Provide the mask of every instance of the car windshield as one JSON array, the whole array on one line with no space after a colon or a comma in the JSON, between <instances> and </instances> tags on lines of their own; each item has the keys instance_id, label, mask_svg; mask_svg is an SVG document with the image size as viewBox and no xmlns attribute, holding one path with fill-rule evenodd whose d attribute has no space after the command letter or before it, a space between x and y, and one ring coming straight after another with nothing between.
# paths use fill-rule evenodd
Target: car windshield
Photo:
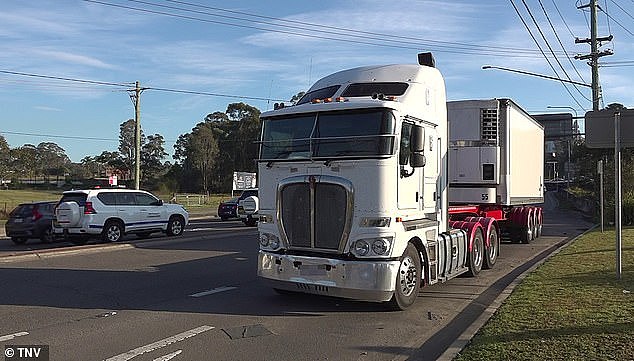
<instances>
[{"instance_id":1,"label":"car windshield","mask_svg":"<svg viewBox=\"0 0 634 361\"><path fill-rule=\"evenodd\" d=\"M279 160L333 158L369 158L389 155L393 153L395 119L391 110L381 108L325 112L267 118L263 119L264 125L260 154L260 160Z\"/></svg>"}]
</instances>

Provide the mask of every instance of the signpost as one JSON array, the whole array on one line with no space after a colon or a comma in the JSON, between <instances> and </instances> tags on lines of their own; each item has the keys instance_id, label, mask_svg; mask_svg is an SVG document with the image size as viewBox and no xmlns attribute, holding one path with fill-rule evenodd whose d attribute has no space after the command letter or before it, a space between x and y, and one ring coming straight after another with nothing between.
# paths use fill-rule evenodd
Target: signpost
<instances>
[{"instance_id":1,"label":"signpost","mask_svg":"<svg viewBox=\"0 0 634 361\"><path fill-rule=\"evenodd\" d=\"M251 189L257 187L257 174L248 172L233 172L233 181L232 194L233 196L233 191L240 190Z\"/></svg>"},{"instance_id":2,"label":"signpost","mask_svg":"<svg viewBox=\"0 0 634 361\"><path fill-rule=\"evenodd\" d=\"M587 148L614 148L615 178L615 222L616 244L616 277L620 281L622 273L622 226L621 222L622 212L621 164L621 146L634 147L634 110L630 109L621 109L619 110L608 109L604 110L587 112L585 116L586 144Z\"/></svg>"}]
</instances>

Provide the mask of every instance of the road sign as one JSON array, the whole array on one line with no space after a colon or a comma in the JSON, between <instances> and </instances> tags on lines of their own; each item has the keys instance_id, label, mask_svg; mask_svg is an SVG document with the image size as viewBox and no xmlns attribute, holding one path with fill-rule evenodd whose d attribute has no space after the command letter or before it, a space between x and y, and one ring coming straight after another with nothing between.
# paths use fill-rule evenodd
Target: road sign
<instances>
[{"instance_id":1,"label":"road sign","mask_svg":"<svg viewBox=\"0 0 634 361\"><path fill-rule=\"evenodd\" d=\"M596 111L590 111L585 114L585 123L586 145L589 148L615 148L615 133L614 124L616 111L611 109ZM620 114L620 138L622 147L634 147L634 109L622 109L618 111Z\"/></svg>"},{"instance_id":2,"label":"road sign","mask_svg":"<svg viewBox=\"0 0 634 361\"><path fill-rule=\"evenodd\" d=\"M257 187L257 174L248 172L233 172L233 186L232 190L242 190L249 189Z\"/></svg>"}]
</instances>

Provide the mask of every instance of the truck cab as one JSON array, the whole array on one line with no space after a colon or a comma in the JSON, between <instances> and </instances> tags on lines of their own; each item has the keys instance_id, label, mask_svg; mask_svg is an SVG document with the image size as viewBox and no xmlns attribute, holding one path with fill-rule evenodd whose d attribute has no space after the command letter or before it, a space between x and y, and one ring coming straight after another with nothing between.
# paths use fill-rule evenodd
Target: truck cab
<instances>
[{"instance_id":1,"label":"truck cab","mask_svg":"<svg viewBox=\"0 0 634 361\"><path fill-rule=\"evenodd\" d=\"M421 286L443 281L469 271L478 272L482 261L482 239L472 254L476 254L470 264L468 254L470 232L462 230L447 231L447 124L444 80L430 57L423 55L420 64L370 66L346 70L327 76L315 83L295 106L276 105L276 109L262 114L263 125L258 163L260 248L258 274L269 281L275 289L328 295L378 302L389 301L394 308L405 309L413 303Z\"/></svg>"}]
</instances>

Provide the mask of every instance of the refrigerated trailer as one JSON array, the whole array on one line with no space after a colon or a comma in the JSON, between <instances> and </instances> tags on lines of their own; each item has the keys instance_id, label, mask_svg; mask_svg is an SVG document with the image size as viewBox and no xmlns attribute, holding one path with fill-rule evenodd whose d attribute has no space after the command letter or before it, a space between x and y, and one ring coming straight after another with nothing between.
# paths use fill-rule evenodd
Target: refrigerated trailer
<instances>
[{"instance_id":1,"label":"refrigerated trailer","mask_svg":"<svg viewBox=\"0 0 634 361\"><path fill-rule=\"evenodd\" d=\"M465 273L475 277L482 268L493 268L499 252L499 224L504 219L480 214L486 211L485 204L463 204L464 212L453 214L454 220L448 220L449 201L448 122L444 80L431 54L419 54L419 64L368 66L345 70L326 76L315 83L295 106L276 104L273 110L261 114L262 130L258 163L259 205L259 239L258 274L282 293L293 291L387 303L397 309L405 309L415 301L420 287L441 283Z\"/></svg>"},{"instance_id":2,"label":"refrigerated trailer","mask_svg":"<svg viewBox=\"0 0 634 361\"><path fill-rule=\"evenodd\" d=\"M447 115L449 126L449 210L451 221L462 220L468 217L489 217L494 219L499 236L514 241L527 243L541 235L543 220L544 180L543 176L544 156L544 131L542 126L517 104L509 99L496 99L451 101L447 103Z\"/></svg>"}]
</instances>

